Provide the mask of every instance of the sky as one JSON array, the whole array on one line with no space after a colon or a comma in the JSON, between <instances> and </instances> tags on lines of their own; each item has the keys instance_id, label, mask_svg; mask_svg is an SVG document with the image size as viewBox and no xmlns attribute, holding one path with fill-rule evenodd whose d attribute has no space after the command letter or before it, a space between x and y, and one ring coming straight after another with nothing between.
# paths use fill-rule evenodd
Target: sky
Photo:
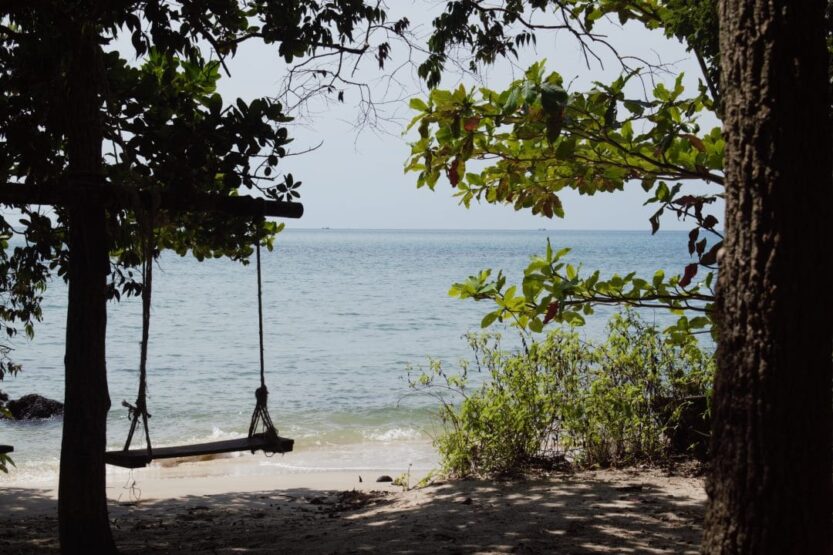
<instances>
[{"instance_id":1,"label":"sky","mask_svg":"<svg viewBox=\"0 0 833 555\"><path fill-rule=\"evenodd\" d=\"M551 220L504 206L474 205L468 210L459 205L448 182L442 177L435 191L415 188L417 174L402 172L409 153L408 136L402 136L403 125L412 115L406 106L409 96L426 96L428 92L412 70L406 68L395 75L399 84L386 98L399 100L385 105L385 109L402 120L387 123L382 130L369 127L355 129L357 91L346 89L344 104L309 105L315 115L307 115L289 127L296 152L321 144L314 152L283 159L278 172L290 172L303 183L301 190L305 211L303 220L287 223L295 228L450 229L610 229L649 230L648 218L656 208L642 206L647 197L637 182L629 185L624 192L587 197L568 190L561 195L567 217ZM575 41L567 35L550 31L539 33L537 47L521 51L516 61L501 60L478 76L487 87L499 90L518 76L518 72L541 58L547 58L547 69L560 72L575 91L596 81L609 81L617 76L621 68L600 47L604 68L595 63L588 69ZM248 100L260 96L275 96L288 71L278 56L275 47L252 42L244 44L228 65L232 76L221 79L220 92L228 103L238 97ZM679 71L686 72L685 84L695 87L700 74L697 63L678 41L665 39L659 32L648 31L640 25L607 22L598 27L621 52L672 65L674 72L658 79L671 82ZM408 16L415 34L427 36L431 21L444 6L443 2L420 0L391 2L391 19ZM387 83L370 55L363 60L356 78L370 82L378 98L383 98ZM405 46L394 44L388 68L396 67L408 59ZM473 78L450 72L441 86L454 87L461 81L469 87L477 83ZM667 216L663 223L663 229L690 229L690 225Z\"/></svg>"}]
</instances>

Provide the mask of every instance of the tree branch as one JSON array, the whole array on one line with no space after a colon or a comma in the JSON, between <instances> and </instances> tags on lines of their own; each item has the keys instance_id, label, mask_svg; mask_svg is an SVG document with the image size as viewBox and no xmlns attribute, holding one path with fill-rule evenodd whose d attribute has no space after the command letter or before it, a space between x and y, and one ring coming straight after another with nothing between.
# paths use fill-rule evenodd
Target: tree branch
<instances>
[{"instance_id":1,"label":"tree branch","mask_svg":"<svg viewBox=\"0 0 833 555\"><path fill-rule=\"evenodd\" d=\"M137 198L144 206L150 206L158 199L158 208L176 212L217 212L236 216L300 218L303 214L303 204L244 196L226 196L217 194L193 192L181 193L162 191L141 190L131 186L85 182L79 185L26 185L18 183L7 183L0 185L0 204L15 205L39 204L44 205L66 205L95 202L110 207L120 209L131 209L135 207Z\"/></svg>"}]
</instances>

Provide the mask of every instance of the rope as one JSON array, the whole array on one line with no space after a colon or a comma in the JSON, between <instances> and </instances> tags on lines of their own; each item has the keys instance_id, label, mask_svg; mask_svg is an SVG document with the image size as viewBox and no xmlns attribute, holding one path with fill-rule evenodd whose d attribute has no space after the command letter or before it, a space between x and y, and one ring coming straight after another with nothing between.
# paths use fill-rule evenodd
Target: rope
<instances>
[{"instance_id":1,"label":"rope","mask_svg":"<svg viewBox=\"0 0 833 555\"><path fill-rule=\"evenodd\" d=\"M265 378L264 347L263 316L262 301L261 252L260 241L256 240L256 257L257 279L258 322L259 328L259 344L260 366L260 373L261 387L266 389Z\"/></svg>"},{"instance_id":2,"label":"rope","mask_svg":"<svg viewBox=\"0 0 833 555\"><path fill-rule=\"evenodd\" d=\"M262 273L260 235L256 228L255 241L257 285L258 320L260 375L260 386L255 391L256 403L252 416L249 429L249 438L253 437L262 423L264 429L263 433L268 439L277 440L278 432L273 423L268 411L268 391L265 381L264 340L262 297Z\"/></svg>"},{"instance_id":3,"label":"rope","mask_svg":"<svg viewBox=\"0 0 833 555\"><path fill-rule=\"evenodd\" d=\"M151 415L147 412L147 360L149 337L150 315L152 291L153 261L153 244L154 214L158 198L154 195L151 199L151 207L145 211L137 194L137 207L136 212L142 231L142 254L143 258L142 271L143 286L142 291L142 332L140 354L140 366L139 387L136 401L134 406L124 400L122 404L128 408L131 425L124 448L126 452L129 448L140 417L145 433L147 456L152 457L152 449L149 431L148 419Z\"/></svg>"}]
</instances>

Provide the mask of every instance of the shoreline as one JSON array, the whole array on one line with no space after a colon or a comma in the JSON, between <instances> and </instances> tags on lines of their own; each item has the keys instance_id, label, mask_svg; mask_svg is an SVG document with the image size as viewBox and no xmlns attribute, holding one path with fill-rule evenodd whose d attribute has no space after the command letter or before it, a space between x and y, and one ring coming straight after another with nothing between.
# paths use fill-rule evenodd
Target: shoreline
<instances>
[{"instance_id":1,"label":"shoreline","mask_svg":"<svg viewBox=\"0 0 833 555\"><path fill-rule=\"evenodd\" d=\"M298 466L285 459L274 461L275 457L267 457L247 453L236 456L217 456L195 461L179 459L150 464L147 468L131 470L107 466L106 479L107 497L112 502L173 499L194 495L217 495L231 493L244 493L262 490L285 490L310 489L372 491L370 490L401 491L402 487L392 486L390 482L375 482L379 476L386 475L395 479L409 471L408 465L367 468L339 468ZM8 493L30 490L45 502L57 500L58 476L15 479L13 467L9 475L0 484L0 509L13 503ZM433 470L427 468L411 468L410 485L414 486Z\"/></svg>"},{"instance_id":2,"label":"shoreline","mask_svg":"<svg viewBox=\"0 0 833 555\"><path fill-rule=\"evenodd\" d=\"M217 479L229 476L283 476L328 473L373 473L390 474L395 477L411 468L413 473L426 473L439 467L439 456L429 440L393 440L395 441L334 444L310 446L282 455L267 456L259 452L255 454L245 452L214 455L198 458L177 459L156 461L147 467L133 470L132 474L138 481L206 476ZM19 466L11 467L9 474L0 474L0 490L5 487L21 487L48 488L57 487L59 461L55 458L47 461L15 461ZM108 484L124 482L131 474L130 470L108 465L106 471Z\"/></svg>"}]
</instances>

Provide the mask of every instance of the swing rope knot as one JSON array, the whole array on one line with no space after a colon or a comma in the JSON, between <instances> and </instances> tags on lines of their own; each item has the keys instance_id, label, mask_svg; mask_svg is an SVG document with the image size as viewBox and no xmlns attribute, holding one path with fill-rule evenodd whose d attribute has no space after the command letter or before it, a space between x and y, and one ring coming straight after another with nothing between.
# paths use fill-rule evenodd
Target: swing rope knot
<instances>
[{"instance_id":1,"label":"swing rope knot","mask_svg":"<svg viewBox=\"0 0 833 555\"><path fill-rule=\"evenodd\" d=\"M149 419L151 416L147 409L146 399L142 397L137 399L136 404L134 410L138 412L139 414L147 416Z\"/></svg>"},{"instance_id":2,"label":"swing rope knot","mask_svg":"<svg viewBox=\"0 0 833 555\"><path fill-rule=\"evenodd\" d=\"M128 409L128 418L132 419L137 417L143 415L150 419L151 415L148 413L146 403L144 399L140 398L136 400L135 405L130 403L125 400L122 401L122 406Z\"/></svg>"},{"instance_id":3,"label":"swing rope knot","mask_svg":"<svg viewBox=\"0 0 833 555\"><path fill-rule=\"evenodd\" d=\"M268 390L265 385L257 388L255 392L256 401L258 406L264 407L268 406Z\"/></svg>"}]
</instances>

